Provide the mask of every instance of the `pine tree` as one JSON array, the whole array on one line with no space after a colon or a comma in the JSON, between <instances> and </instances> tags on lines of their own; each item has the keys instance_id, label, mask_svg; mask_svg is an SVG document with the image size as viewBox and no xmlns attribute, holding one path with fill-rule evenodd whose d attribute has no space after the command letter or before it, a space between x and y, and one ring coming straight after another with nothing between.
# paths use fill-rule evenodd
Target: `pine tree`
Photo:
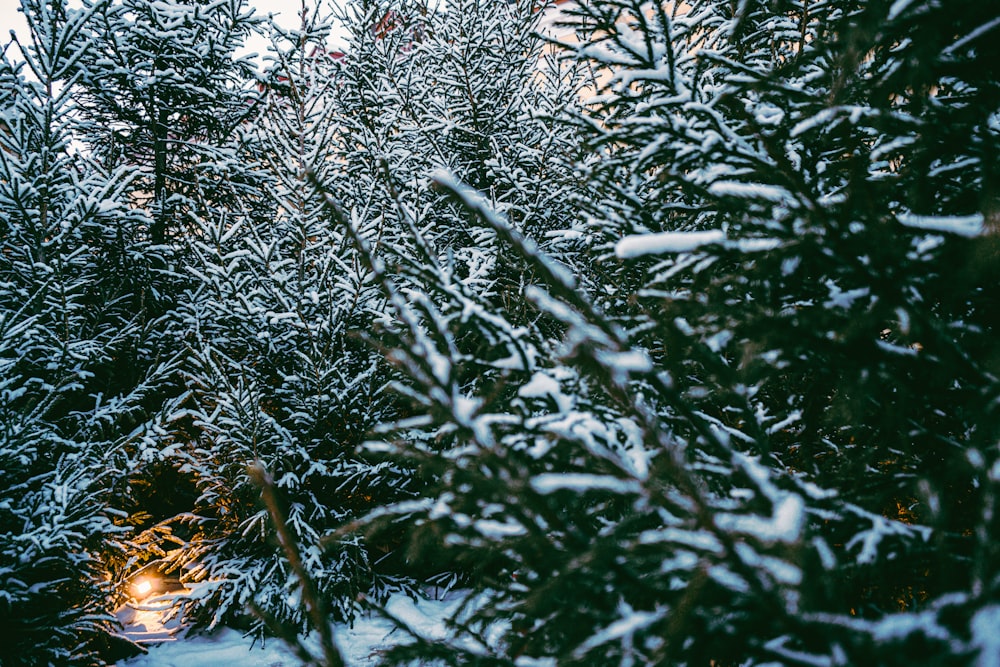
<instances>
[{"instance_id":1,"label":"pine tree","mask_svg":"<svg viewBox=\"0 0 1000 667\"><path fill-rule=\"evenodd\" d=\"M596 99L580 122L600 159L588 165L594 197L587 208L607 266L605 289L591 297L494 210L489 200L442 176L439 184L535 271L525 295L563 340L555 347L534 329L520 334L520 357L534 360L533 376L510 373L480 384L463 374L473 360L460 345L464 323L422 295L418 270L406 290L387 268L379 277L400 318L394 355L410 378L409 390L430 417L417 439L409 422L396 431L405 453L436 473L425 503L399 504L369 518L373 532L408 516L411 552L478 566L476 596L448 639L421 637L391 653L390 660L434 659L443 664L514 664L534 658L559 664L737 664L776 661L786 664L963 664L996 651L986 629L996 612L995 487L997 373L989 306L995 302L994 239L996 145L995 10L924 3L659 3L593 0L574 11L586 31L576 54L598 69ZM511 340L497 335L486 349L506 359ZM496 331L507 313L487 309Z\"/></svg>"},{"instance_id":2,"label":"pine tree","mask_svg":"<svg viewBox=\"0 0 1000 667\"><path fill-rule=\"evenodd\" d=\"M129 170L107 171L75 152L74 88L62 84L87 44L77 40L88 16L65 5L26 1L21 4L31 30L20 38L21 63L4 56L0 64L3 82L0 115L0 372L2 389L0 451L0 524L0 613L3 636L0 658L4 664L96 664L113 642L115 592L109 584L108 560L124 556L119 545L128 531L113 490L123 470L122 451L144 419L143 400L156 379L155 369L127 369L136 349L142 347L143 321L131 308L136 231L149 220L128 210L127 195L132 184Z\"/></svg>"},{"instance_id":3,"label":"pine tree","mask_svg":"<svg viewBox=\"0 0 1000 667\"><path fill-rule=\"evenodd\" d=\"M255 70L250 60L237 58L233 54L259 22L243 0L207 3L196 0L182 0L154 3L125 0L118 2L87 2L95 10L87 28L91 44L78 63L79 106L94 124L86 135L90 149L109 165L125 162L145 168L145 178L137 184L135 195L151 207L154 219L149 231L150 242L156 247L184 233L190 216L208 217L207 207L216 202L206 193L205 182L225 176L217 172L224 157L215 152L241 125L254 108L248 86Z\"/></svg>"},{"instance_id":4,"label":"pine tree","mask_svg":"<svg viewBox=\"0 0 1000 667\"><path fill-rule=\"evenodd\" d=\"M339 129L333 119L332 89L337 85L338 61L327 52L328 23L303 7L301 29L277 32L259 115L254 118L249 158L258 178L263 214L237 211L200 222L191 243L198 282L185 297L182 314L189 330L189 354L184 367L190 394L191 437L179 454L201 492L194 512L206 521L183 548L169 555L194 580L207 580L192 617L211 624L244 616L249 605L265 622L303 633L311 621L292 596L299 578L274 545L274 531L248 468L260 464L273 479L286 513L285 524L301 545L304 570L336 619L353 619L358 594L381 596L394 580L376 575L374 562L383 555L379 546L364 545L356 534L323 545L320 538L378 504L397 499L409 477L397 467L357 451L366 432L392 410L384 391L389 371L381 357L356 335L384 315L384 304L347 237L325 214L310 179L326 179L341 166L327 155ZM378 222L364 220L362 234L375 240L380 232Z\"/></svg>"}]
</instances>

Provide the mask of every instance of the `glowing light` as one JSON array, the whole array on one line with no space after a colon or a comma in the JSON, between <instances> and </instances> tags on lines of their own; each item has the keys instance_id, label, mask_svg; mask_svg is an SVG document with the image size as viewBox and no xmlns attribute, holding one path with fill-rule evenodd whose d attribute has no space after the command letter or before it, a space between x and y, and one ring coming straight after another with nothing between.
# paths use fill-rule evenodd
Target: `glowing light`
<instances>
[{"instance_id":1,"label":"glowing light","mask_svg":"<svg viewBox=\"0 0 1000 667\"><path fill-rule=\"evenodd\" d=\"M151 581L147 579L140 579L133 584L133 589L137 597L144 596L148 594L152 591L153 585Z\"/></svg>"}]
</instances>

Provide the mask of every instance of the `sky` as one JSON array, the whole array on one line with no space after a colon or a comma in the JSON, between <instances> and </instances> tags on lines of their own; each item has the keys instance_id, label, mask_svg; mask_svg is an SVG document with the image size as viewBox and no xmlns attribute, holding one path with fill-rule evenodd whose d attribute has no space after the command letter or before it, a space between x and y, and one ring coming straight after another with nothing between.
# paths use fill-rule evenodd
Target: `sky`
<instances>
[{"instance_id":1,"label":"sky","mask_svg":"<svg viewBox=\"0 0 1000 667\"><path fill-rule=\"evenodd\" d=\"M295 0L250 0L249 4L255 7L259 15L273 14L281 25L291 27L298 24L299 1ZM21 0L0 0L0 48L8 43L10 31L15 30L19 33L23 33L27 28L22 14L18 10ZM257 38L248 43L248 50L263 54L267 49L267 41L262 38Z\"/></svg>"},{"instance_id":2,"label":"sky","mask_svg":"<svg viewBox=\"0 0 1000 667\"><path fill-rule=\"evenodd\" d=\"M20 32L25 29L25 24L22 15L16 10L19 6L19 0L0 0L0 45L5 45L9 39L9 34L11 30L16 30Z\"/></svg>"}]
</instances>

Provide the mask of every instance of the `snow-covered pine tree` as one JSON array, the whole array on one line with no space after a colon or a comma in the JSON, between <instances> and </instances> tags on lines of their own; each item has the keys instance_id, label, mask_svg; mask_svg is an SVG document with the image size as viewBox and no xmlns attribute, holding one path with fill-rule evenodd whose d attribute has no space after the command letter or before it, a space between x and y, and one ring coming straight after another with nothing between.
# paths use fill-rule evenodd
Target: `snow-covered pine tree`
<instances>
[{"instance_id":1,"label":"snow-covered pine tree","mask_svg":"<svg viewBox=\"0 0 1000 667\"><path fill-rule=\"evenodd\" d=\"M641 233L616 245L617 255L627 261L620 284L641 275L635 341L657 353L690 403L735 438L733 442L774 468L835 491L845 504L813 529L833 550L826 575L805 576L802 594L827 627L789 632L786 646L855 656L848 661L961 661L985 641L974 629L992 612L988 581L996 576L995 554L985 543L993 492L982 467L996 439L996 374L988 310L995 297L995 271L977 259L996 252L989 221L995 215L996 85L991 79L996 48L983 38L997 23L995 8L938 8L930 3L735 3L709 1L669 7L655 3L583 2L578 14L597 29L579 53L614 71L591 143L612 148L619 170L635 175L640 186L609 202L597 199L594 218L606 225L608 249L624 235ZM925 621L893 636L877 638L903 612L923 612ZM627 181L617 176L598 179L610 193ZM895 657L901 643L921 647L920 654ZM851 625L850 616L871 621Z\"/></svg>"},{"instance_id":2,"label":"snow-covered pine tree","mask_svg":"<svg viewBox=\"0 0 1000 667\"><path fill-rule=\"evenodd\" d=\"M25 0L21 4L31 30L5 52L21 51L19 62L6 52L0 60L0 357L0 660L4 665L97 664L110 647L114 621L110 613L116 600L107 569L109 554L122 557L123 515L114 488L124 473L122 451L145 416L143 401L156 380L156 369L132 367L131 361L143 346L143 319L133 308L135 237L149 219L130 211L127 197L132 185L129 170L108 170L76 153L72 145L75 136L74 89L64 82L87 43L78 41L87 13L68 9L63 4Z\"/></svg>"},{"instance_id":3,"label":"snow-covered pine tree","mask_svg":"<svg viewBox=\"0 0 1000 667\"><path fill-rule=\"evenodd\" d=\"M108 165L127 163L143 168L143 179L137 182L133 196L152 211L153 221L148 234L154 248L187 233L191 218L208 219L212 205L235 208L238 204L228 196L240 183L238 176L227 172L225 156L216 152L255 110L252 93L254 66L250 58L233 56L260 21L245 0L206 2L202 0L171 0L152 2L137 0L86 0L84 6L94 9L86 31L91 44L76 65L78 100L83 115L92 122L84 137L90 150ZM208 193L206 181L228 180L227 187ZM172 264L169 257L164 257L164 266Z\"/></svg>"},{"instance_id":4,"label":"snow-covered pine tree","mask_svg":"<svg viewBox=\"0 0 1000 667\"><path fill-rule=\"evenodd\" d=\"M341 178L323 184L345 208L385 220L383 245L395 248L403 262L414 255L413 236L419 234L442 263L449 252L458 274L478 291L505 302L504 308L516 308L523 268L507 265L506 258L496 252L491 233L457 212L455 204L432 189L428 174L443 167L484 192L523 231L547 246L564 245L560 252L570 253L573 225L570 204L577 181L571 177L575 143L570 130L552 119L576 103L577 73L544 56L544 44L536 35L538 3L467 0L440 4L424 1L363 0L342 5L338 18L348 31L348 45L336 88L338 123L343 127L337 152L344 165Z\"/></svg>"},{"instance_id":5,"label":"snow-covered pine tree","mask_svg":"<svg viewBox=\"0 0 1000 667\"><path fill-rule=\"evenodd\" d=\"M208 522L170 560L186 565L191 580L205 580L192 617L212 624L244 615L251 605L262 621L279 623L295 632L304 632L311 621L297 602L297 578L276 547L273 527L248 468L259 463L274 479L289 529L301 546L305 570L337 619L353 619L355 600L361 592L379 597L391 580L377 577L372 567L383 551L363 545L357 535L322 545L319 539L377 505L398 499L410 476L392 465L357 451L365 433L391 413L384 387L388 380L388 364L359 338L384 311L384 303L348 237L324 212L310 178L324 181L343 166L330 156L341 129L334 121L333 91L340 66L326 44L331 25L313 9L303 4L299 30L277 30L263 97L252 131L255 166L262 180L260 196L268 216L237 211L200 222L191 241L198 284L184 297L183 317L190 331L185 372L190 392L191 439L177 454L201 491L194 512ZM371 218L359 221L358 232L377 243L380 222Z\"/></svg>"},{"instance_id":6,"label":"snow-covered pine tree","mask_svg":"<svg viewBox=\"0 0 1000 667\"><path fill-rule=\"evenodd\" d=\"M522 332L517 350L535 362L530 382L515 373L478 385L462 374L474 361L459 344L464 323L386 270L379 277L400 317L396 352L436 439L413 440L413 422L399 425L410 455L437 472L424 504L400 504L370 517L373 531L409 516L412 553L479 564L479 599L455 620L455 638L422 637L389 653L389 661L435 660L442 664L965 664L997 655L992 629L997 615L997 347L989 308L997 302L995 259L997 112L995 9L921 2L655 2L591 0L575 13L591 29L576 53L607 73L585 126L602 161L592 171L594 228L605 234L605 255L626 261L595 302L575 288L564 271L519 237L485 199L442 176L440 185L465 202L466 213L495 228L511 250L534 268L538 283L525 291L542 315L562 324L563 344L555 349L532 331ZM509 356L510 338L495 338L497 358Z\"/></svg>"},{"instance_id":7,"label":"snow-covered pine tree","mask_svg":"<svg viewBox=\"0 0 1000 667\"><path fill-rule=\"evenodd\" d=\"M205 227L227 228L248 219L266 220L273 212L262 192L246 121L260 111L252 61L233 55L260 21L244 1L204 2L183 0L151 3L127 0L84 2L88 17L79 39L86 45L66 70L81 120L79 136L86 151L103 164L129 170L132 178L127 197L133 210L146 214L146 225L134 239L136 266L145 268L133 290L132 308L146 321L144 342L130 359L135 370L169 365L169 375L144 401L148 422L127 449L128 462L118 490L137 534L124 545L125 557L114 562L115 580L130 577L137 568L159 560L162 568L189 562L179 556L199 532L203 517L192 512L200 490L186 450L198 434L191 420L182 368L191 351L186 346L196 334L183 312L186 300L197 294L202 269L195 249Z\"/></svg>"}]
</instances>

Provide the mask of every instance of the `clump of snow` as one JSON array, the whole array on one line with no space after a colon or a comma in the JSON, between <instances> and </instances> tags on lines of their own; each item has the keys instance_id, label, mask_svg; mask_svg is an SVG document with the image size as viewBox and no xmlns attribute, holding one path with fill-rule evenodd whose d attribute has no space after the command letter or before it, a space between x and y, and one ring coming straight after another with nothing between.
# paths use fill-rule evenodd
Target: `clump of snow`
<instances>
[{"instance_id":1,"label":"clump of snow","mask_svg":"<svg viewBox=\"0 0 1000 667\"><path fill-rule=\"evenodd\" d=\"M981 234L983 230L984 218L981 213L964 216L925 216L910 214L901 214L897 216L898 221L904 226L912 228L949 233L971 238Z\"/></svg>"},{"instance_id":2,"label":"clump of snow","mask_svg":"<svg viewBox=\"0 0 1000 667\"><path fill-rule=\"evenodd\" d=\"M615 247L616 255L621 259L632 259L647 255L688 253L709 245L718 245L745 253L764 252L779 248L783 243L777 238L749 238L729 240L723 230L707 230L709 231L652 233L628 236L620 240Z\"/></svg>"},{"instance_id":3,"label":"clump of snow","mask_svg":"<svg viewBox=\"0 0 1000 667\"><path fill-rule=\"evenodd\" d=\"M581 473L544 473L535 476L531 482L532 488L538 493L547 494L562 490L571 490L579 493L596 490L626 495L640 492L642 487L636 482L611 476Z\"/></svg>"},{"instance_id":4,"label":"clump of snow","mask_svg":"<svg viewBox=\"0 0 1000 667\"><path fill-rule=\"evenodd\" d=\"M755 537L763 544L784 543L791 544L797 542L802 532L805 521L805 504L800 496L793 494L786 494L774 504L771 517L767 518L757 515L721 514L716 517L716 522L719 527L725 530Z\"/></svg>"},{"instance_id":5,"label":"clump of snow","mask_svg":"<svg viewBox=\"0 0 1000 667\"><path fill-rule=\"evenodd\" d=\"M823 303L825 309L829 309L838 308L847 309L851 308L855 301L867 297L870 293L870 289L866 287L847 290L843 290L831 280L827 280L825 284L829 291L829 299Z\"/></svg>"},{"instance_id":6,"label":"clump of snow","mask_svg":"<svg viewBox=\"0 0 1000 667\"><path fill-rule=\"evenodd\" d=\"M889 614L871 625L873 636L881 642L900 641L907 639L912 635L919 634L942 641L950 640L949 632L938 623L936 611L932 609L921 612L917 612Z\"/></svg>"},{"instance_id":7,"label":"clump of snow","mask_svg":"<svg viewBox=\"0 0 1000 667\"><path fill-rule=\"evenodd\" d=\"M1000 626L1000 606L992 605L979 610L972 619L970 626L973 646L979 649L979 653L976 663L976 667L1000 667L1000 634L997 630Z\"/></svg>"},{"instance_id":8,"label":"clump of snow","mask_svg":"<svg viewBox=\"0 0 1000 667\"><path fill-rule=\"evenodd\" d=\"M774 105L765 103L758 106L753 112L758 124L765 126L777 126L785 119L785 113L781 108Z\"/></svg>"},{"instance_id":9,"label":"clump of snow","mask_svg":"<svg viewBox=\"0 0 1000 667\"><path fill-rule=\"evenodd\" d=\"M579 659L592 649L607 643L627 637L630 644L635 634L658 622L669 613L666 609L660 608L647 612L634 610L624 602L619 605L619 618L609 626L593 635L575 650L573 656Z\"/></svg>"},{"instance_id":10,"label":"clump of snow","mask_svg":"<svg viewBox=\"0 0 1000 667\"><path fill-rule=\"evenodd\" d=\"M630 259L651 254L656 254L690 252L706 245L724 243L726 236L722 230L710 230L693 232L669 232L628 236L617 243L615 249L616 255L621 259Z\"/></svg>"},{"instance_id":11,"label":"clump of snow","mask_svg":"<svg viewBox=\"0 0 1000 667\"><path fill-rule=\"evenodd\" d=\"M894 20L907 9L908 6L912 4L913 0L897 0L890 8L887 18L890 21Z\"/></svg>"},{"instance_id":12,"label":"clump of snow","mask_svg":"<svg viewBox=\"0 0 1000 667\"><path fill-rule=\"evenodd\" d=\"M735 181L718 181L709 186L708 191L715 196L726 196L747 199L761 199L775 203L794 201L788 190L779 186L761 183L751 183Z\"/></svg>"},{"instance_id":13,"label":"clump of snow","mask_svg":"<svg viewBox=\"0 0 1000 667\"><path fill-rule=\"evenodd\" d=\"M572 408L573 400L564 393L558 381L547 373L540 371L536 371L528 383L519 388L518 395L523 398L551 398L556 404L559 412L566 412Z\"/></svg>"},{"instance_id":14,"label":"clump of snow","mask_svg":"<svg viewBox=\"0 0 1000 667\"><path fill-rule=\"evenodd\" d=\"M925 541L930 538L931 529L927 527L910 525L897 520L893 520L874 514L853 506L849 508L851 512L871 522L871 528L859 532L850 539L845 546L846 551L850 551L860 544L861 549L856 558L856 562L864 564L875 562L878 556L878 548L884 539L895 536L919 537Z\"/></svg>"}]
</instances>

